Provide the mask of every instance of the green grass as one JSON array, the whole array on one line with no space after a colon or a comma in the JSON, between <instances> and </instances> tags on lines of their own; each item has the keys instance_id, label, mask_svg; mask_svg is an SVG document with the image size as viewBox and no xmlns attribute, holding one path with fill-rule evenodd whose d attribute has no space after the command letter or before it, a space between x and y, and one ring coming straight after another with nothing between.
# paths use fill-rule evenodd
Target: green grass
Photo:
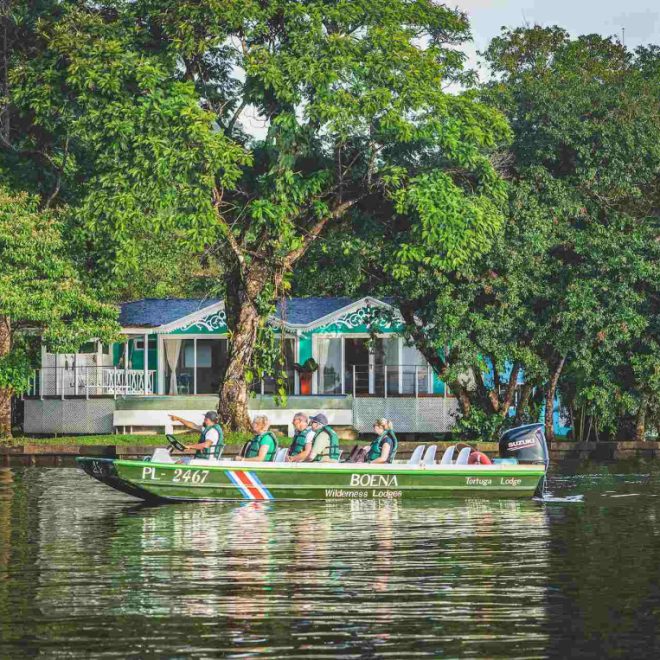
<instances>
[{"instance_id":1,"label":"green grass","mask_svg":"<svg viewBox=\"0 0 660 660\"><path fill-rule=\"evenodd\" d=\"M156 435L146 434L109 434L105 435L84 435L49 437L38 437L16 436L11 440L0 441L0 446L21 446L29 444L48 446L89 446L93 445L100 446L114 445L123 446L166 446L167 442L165 436L161 434ZM252 437L251 433L228 432L224 434L226 445L242 445ZM185 434L177 434L177 438L185 444L192 444L196 442L199 434L193 433ZM289 447L292 439L279 434L278 442L281 447ZM340 446L345 449L354 447L358 442L350 440L340 440ZM360 440L359 444L366 444L366 440Z\"/></svg>"},{"instance_id":2,"label":"green grass","mask_svg":"<svg viewBox=\"0 0 660 660\"><path fill-rule=\"evenodd\" d=\"M165 446L168 442L163 434L154 435L144 434L106 434L108 435L65 436L38 438L23 436L16 436L10 441L4 441L0 444L7 446L20 446L28 444L51 446L62 445L78 446L89 445L155 446ZM230 444L242 444L252 437L249 433L231 433L225 433L225 443ZM199 434L189 434L178 434L177 438L184 443L196 443Z\"/></svg>"}]
</instances>

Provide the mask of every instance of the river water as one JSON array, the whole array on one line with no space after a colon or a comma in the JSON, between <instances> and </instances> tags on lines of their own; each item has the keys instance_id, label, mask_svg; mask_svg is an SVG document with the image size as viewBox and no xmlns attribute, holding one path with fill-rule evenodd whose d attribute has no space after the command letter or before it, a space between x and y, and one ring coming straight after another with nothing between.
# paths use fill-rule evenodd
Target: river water
<instances>
[{"instance_id":1,"label":"river water","mask_svg":"<svg viewBox=\"0 0 660 660\"><path fill-rule=\"evenodd\" d=\"M660 657L660 472L609 464L571 475L554 473L549 482L550 497L545 501L468 500L427 503L379 502L175 504L149 508L94 481L76 469L0 468L0 658L157 657L401 658L406 657Z\"/></svg>"}]
</instances>

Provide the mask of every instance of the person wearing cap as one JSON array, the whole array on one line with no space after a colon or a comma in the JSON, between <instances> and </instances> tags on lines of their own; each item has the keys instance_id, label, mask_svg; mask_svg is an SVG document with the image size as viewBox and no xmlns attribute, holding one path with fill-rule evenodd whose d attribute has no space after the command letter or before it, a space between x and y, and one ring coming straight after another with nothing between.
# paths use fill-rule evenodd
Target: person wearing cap
<instances>
[{"instance_id":1,"label":"person wearing cap","mask_svg":"<svg viewBox=\"0 0 660 660\"><path fill-rule=\"evenodd\" d=\"M311 462L338 462L340 454L339 443L339 439L337 433L329 426L327 417L323 413L319 413L309 418L314 436L311 451L307 460Z\"/></svg>"},{"instance_id":2,"label":"person wearing cap","mask_svg":"<svg viewBox=\"0 0 660 660\"><path fill-rule=\"evenodd\" d=\"M301 412L297 412L294 416L292 424L293 424L295 431L287 458L287 462L302 462L306 460L311 453L315 432L311 429L307 415Z\"/></svg>"},{"instance_id":3,"label":"person wearing cap","mask_svg":"<svg viewBox=\"0 0 660 660\"><path fill-rule=\"evenodd\" d=\"M169 416L172 421L178 422L187 428L201 432L199 440L196 444L184 445L187 449L195 449L194 459L208 459L212 458L219 459L222 453L224 446L224 440L222 428L218 421L218 416L216 411L209 411L205 413L203 422L201 426L193 422L171 414Z\"/></svg>"}]
</instances>

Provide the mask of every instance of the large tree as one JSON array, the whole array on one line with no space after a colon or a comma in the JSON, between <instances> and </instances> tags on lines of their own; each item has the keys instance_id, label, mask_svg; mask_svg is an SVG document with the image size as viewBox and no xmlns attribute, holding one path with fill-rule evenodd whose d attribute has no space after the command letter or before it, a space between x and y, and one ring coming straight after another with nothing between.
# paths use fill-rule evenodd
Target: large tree
<instances>
[{"instance_id":1,"label":"large tree","mask_svg":"<svg viewBox=\"0 0 660 660\"><path fill-rule=\"evenodd\" d=\"M470 36L466 16L431 0L276 0L269 2L158 2L139 0L134 7L151 40L150 47L176 53L181 63L181 77L194 83L205 107L214 113L218 131L245 148L251 158L236 186L214 185L213 196L217 225L222 234L217 250L227 269L226 304L231 340L228 362L220 392L219 412L225 422L240 429L248 425L246 366L252 364L259 327L275 299L288 291L290 275L311 247L335 223L352 214L406 215L411 240L405 248L411 256L420 241L453 258L461 258L469 247L464 239L472 227L476 238L490 221L482 213L498 181L482 152L507 130L500 116L478 104L472 96L446 93L445 87L462 79L462 56L457 47Z\"/></svg>"},{"instance_id":2,"label":"large tree","mask_svg":"<svg viewBox=\"0 0 660 660\"><path fill-rule=\"evenodd\" d=\"M361 281L395 297L407 322L408 333L460 400L464 429L488 436L505 423L520 376L525 375L518 399L518 422L539 412L539 394L545 399L547 436L553 437L552 411L562 376L566 376L563 402L582 406L586 402L603 422L633 411L637 417L637 436L643 435L645 413L656 409L657 314L658 298L658 175L660 171L657 49L650 48L633 54L614 41L593 36L572 39L560 28L508 30L493 43L487 53L495 78L482 88L482 98L506 114L514 134L511 146L504 145L490 157L510 183L504 232L495 236L490 251L484 252L483 242L472 245L471 257L456 265L419 250L414 258L415 268L407 268L411 256L404 224L371 217L372 222L352 226L362 240L349 243L346 229L317 251L328 264L332 256L322 254L333 246L361 259L347 258L347 267L354 265L351 287Z\"/></svg>"}]
</instances>

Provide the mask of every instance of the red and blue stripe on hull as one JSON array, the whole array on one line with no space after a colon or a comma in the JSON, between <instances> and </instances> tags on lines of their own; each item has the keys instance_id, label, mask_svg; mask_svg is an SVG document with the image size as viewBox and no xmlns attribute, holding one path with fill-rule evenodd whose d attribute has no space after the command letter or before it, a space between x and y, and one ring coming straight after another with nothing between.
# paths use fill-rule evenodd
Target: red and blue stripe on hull
<instances>
[{"instance_id":1,"label":"red and blue stripe on hull","mask_svg":"<svg viewBox=\"0 0 660 660\"><path fill-rule=\"evenodd\" d=\"M245 499L254 500L273 500L274 498L267 488L263 484L259 478L254 472L238 470L231 471L227 470L225 474L239 490Z\"/></svg>"}]
</instances>

